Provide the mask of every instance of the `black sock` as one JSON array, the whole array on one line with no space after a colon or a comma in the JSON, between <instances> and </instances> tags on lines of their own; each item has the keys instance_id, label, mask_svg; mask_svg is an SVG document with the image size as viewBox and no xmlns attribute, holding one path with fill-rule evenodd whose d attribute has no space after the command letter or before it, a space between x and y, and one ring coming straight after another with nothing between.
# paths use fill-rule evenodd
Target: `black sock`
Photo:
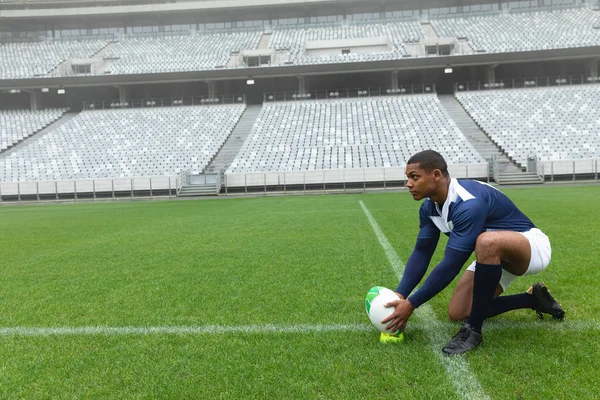
<instances>
[{"instance_id":1,"label":"black sock","mask_svg":"<svg viewBox=\"0 0 600 400\"><path fill-rule=\"evenodd\" d=\"M493 298L502 274L502 268L500 264L482 264L477 261L474 277L473 295L471 312L467 322L475 331L480 333L484 319L486 318L488 308Z\"/></svg>"},{"instance_id":2,"label":"black sock","mask_svg":"<svg viewBox=\"0 0 600 400\"><path fill-rule=\"evenodd\" d=\"M518 294L505 296L501 296L493 300L489 305L486 314L486 318L490 318L503 313L514 310L518 309L529 308L535 308L535 297L526 293L521 293L523 294Z\"/></svg>"}]
</instances>

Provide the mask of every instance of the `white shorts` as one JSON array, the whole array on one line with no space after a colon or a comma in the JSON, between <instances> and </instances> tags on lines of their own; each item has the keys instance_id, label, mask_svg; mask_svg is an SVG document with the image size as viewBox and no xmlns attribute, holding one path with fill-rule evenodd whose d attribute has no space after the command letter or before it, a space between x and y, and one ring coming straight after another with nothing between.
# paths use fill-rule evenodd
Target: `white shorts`
<instances>
[{"instance_id":1,"label":"white shorts","mask_svg":"<svg viewBox=\"0 0 600 400\"><path fill-rule=\"evenodd\" d=\"M519 232L529 240L531 251L531 258L529 266L527 270L523 275L529 275L536 274L544 270L551 260L551 247L549 239L542 231L536 228L534 228L526 232ZM499 282L503 289L505 291L518 275L515 275L503 269L500 281ZM476 260L466 269L474 272L475 270Z\"/></svg>"}]
</instances>

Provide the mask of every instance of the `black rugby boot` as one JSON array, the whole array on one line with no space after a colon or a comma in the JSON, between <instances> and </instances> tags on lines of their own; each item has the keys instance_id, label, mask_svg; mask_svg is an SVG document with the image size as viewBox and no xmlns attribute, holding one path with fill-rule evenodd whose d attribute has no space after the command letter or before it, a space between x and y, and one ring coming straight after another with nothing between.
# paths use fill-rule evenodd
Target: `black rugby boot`
<instances>
[{"instance_id":1,"label":"black rugby boot","mask_svg":"<svg viewBox=\"0 0 600 400\"><path fill-rule=\"evenodd\" d=\"M535 297L535 305L534 309L539 319L543 319L543 313L550 314L554 320L563 320L565 313L563 309L560 305L550 294L548 289L543 282L537 282L528 289L527 293Z\"/></svg>"},{"instance_id":2,"label":"black rugby boot","mask_svg":"<svg viewBox=\"0 0 600 400\"><path fill-rule=\"evenodd\" d=\"M477 332L467 323L465 323L458 332L448 343L442 350L445 354L450 355L461 354L465 353L474 349L482 343L482 337L481 333Z\"/></svg>"}]
</instances>

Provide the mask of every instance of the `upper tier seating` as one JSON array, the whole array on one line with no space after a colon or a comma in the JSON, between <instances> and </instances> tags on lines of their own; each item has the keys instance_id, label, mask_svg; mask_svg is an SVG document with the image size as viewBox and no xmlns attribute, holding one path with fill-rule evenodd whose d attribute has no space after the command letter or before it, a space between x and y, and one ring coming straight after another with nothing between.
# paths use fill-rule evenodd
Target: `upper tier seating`
<instances>
[{"instance_id":1,"label":"upper tier seating","mask_svg":"<svg viewBox=\"0 0 600 400\"><path fill-rule=\"evenodd\" d=\"M44 128L61 117L67 111L64 109L48 109L41 111L17 110L0 110L0 152L5 150Z\"/></svg>"},{"instance_id":2,"label":"upper tier seating","mask_svg":"<svg viewBox=\"0 0 600 400\"><path fill-rule=\"evenodd\" d=\"M312 27L302 26L265 28L265 31L252 31L232 33L193 33L182 36L168 36L160 38L114 38L117 42L102 55L107 61L106 68L97 69L103 73L124 74L195 71L211 70L228 66L232 53L255 49L259 46L263 33L272 33L268 48L289 54L289 59L284 55L273 60L299 65L390 60L401 58L408 55L415 57L426 54L420 50L409 53L406 43L418 41L425 37L420 21L384 22L373 21L357 23L346 21L333 26ZM490 53L579 47L600 45L600 18L600 13L589 8L580 9L513 13L504 13L486 16L431 19L431 24L440 37L466 38L473 51ZM90 58L109 43L103 40L92 41L68 41L0 44L0 59L2 63L0 70L0 79L31 78L48 74L66 60L73 58ZM307 55L306 47L308 41L322 40L374 38L387 37L387 48L372 52L352 51L348 54L335 54Z\"/></svg>"},{"instance_id":3,"label":"upper tier seating","mask_svg":"<svg viewBox=\"0 0 600 400\"><path fill-rule=\"evenodd\" d=\"M66 41L23 43L8 43L0 45L0 59L2 64L0 68L0 79L12 79L29 78L46 75L56 68L62 63L72 58L89 58L95 54L108 44L108 42L99 40L97 41Z\"/></svg>"},{"instance_id":4,"label":"upper tier seating","mask_svg":"<svg viewBox=\"0 0 600 400\"><path fill-rule=\"evenodd\" d=\"M474 51L493 53L579 47L600 45L600 31L593 28L600 23L600 14L584 8L581 9L533 12L527 13L502 14L490 16L467 17L432 20L431 22L440 37L466 37Z\"/></svg>"},{"instance_id":5,"label":"upper tier seating","mask_svg":"<svg viewBox=\"0 0 600 400\"><path fill-rule=\"evenodd\" d=\"M194 106L184 107L85 111L38 140L32 138L32 143L24 143L21 148L15 148L11 155L0 154L0 181L35 181L69 179L131 177L148 176L172 176L182 170L202 171L218 151L236 124L245 109L245 104L215 106Z\"/></svg>"},{"instance_id":6,"label":"upper tier seating","mask_svg":"<svg viewBox=\"0 0 600 400\"><path fill-rule=\"evenodd\" d=\"M466 110L488 135L516 161L525 166L528 156L537 156L542 160L563 160L593 158L600 158L600 85L584 85L579 86L514 89L474 92L460 92L455 95Z\"/></svg>"},{"instance_id":7,"label":"upper tier seating","mask_svg":"<svg viewBox=\"0 0 600 400\"><path fill-rule=\"evenodd\" d=\"M108 52L107 57L118 58L108 69L111 74L118 74L154 73L211 70L217 67L227 65L232 52L238 52L245 49L256 49L263 32L244 32L242 33L230 33L195 35L172 37L166 37L158 39L123 39Z\"/></svg>"},{"instance_id":8,"label":"upper tier seating","mask_svg":"<svg viewBox=\"0 0 600 400\"><path fill-rule=\"evenodd\" d=\"M383 24L378 23L310 28L304 29L300 27L290 28L279 28L274 30L269 47L276 50L290 51L290 61L296 64L315 64L382 60L391 59L398 59L407 54L403 41L417 41L424 37L419 23L415 21L407 22ZM302 53L307 41L345 39L352 39L378 37L389 37L390 50L372 53L356 53L321 56L308 56Z\"/></svg>"},{"instance_id":9,"label":"upper tier seating","mask_svg":"<svg viewBox=\"0 0 600 400\"><path fill-rule=\"evenodd\" d=\"M325 100L273 103L265 104L253 127L249 137L240 150L227 172L232 173L240 172L297 171L328 169L402 166L411 155L423 149L435 148L442 153L449 163L486 163L475 150L444 111L435 94L355 99Z\"/></svg>"}]
</instances>

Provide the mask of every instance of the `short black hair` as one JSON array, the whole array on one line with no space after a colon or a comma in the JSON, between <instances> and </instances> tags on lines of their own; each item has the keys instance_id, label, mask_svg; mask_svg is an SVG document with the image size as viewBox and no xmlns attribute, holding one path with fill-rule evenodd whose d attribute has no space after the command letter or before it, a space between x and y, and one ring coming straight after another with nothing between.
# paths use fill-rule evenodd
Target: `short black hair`
<instances>
[{"instance_id":1,"label":"short black hair","mask_svg":"<svg viewBox=\"0 0 600 400\"><path fill-rule=\"evenodd\" d=\"M447 168L447 164L443 157L437 152L433 150L426 150L418 153L414 155L407 161L407 165L410 164L419 164L421 169L425 170L428 173L432 172L435 169L439 169L445 177L449 176Z\"/></svg>"}]
</instances>

